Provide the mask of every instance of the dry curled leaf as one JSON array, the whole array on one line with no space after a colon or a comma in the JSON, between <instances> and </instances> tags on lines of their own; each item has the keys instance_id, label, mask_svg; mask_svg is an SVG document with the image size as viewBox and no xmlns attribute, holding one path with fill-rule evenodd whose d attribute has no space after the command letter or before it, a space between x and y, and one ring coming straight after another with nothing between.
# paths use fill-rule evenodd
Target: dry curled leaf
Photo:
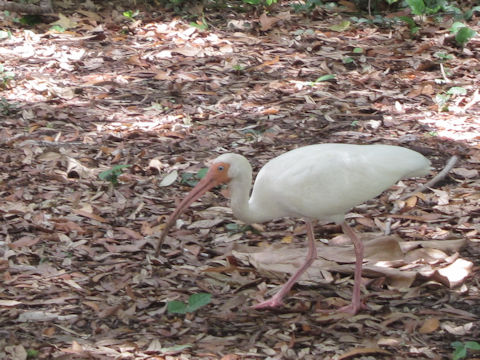
<instances>
[{"instance_id":1,"label":"dry curled leaf","mask_svg":"<svg viewBox=\"0 0 480 360\"><path fill-rule=\"evenodd\" d=\"M427 318L423 323L419 329L419 332L423 334L427 334L432 333L438 330L440 326L440 322L438 318Z\"/></svg>"},{"instance_id":2,"label":"dry curled leaf","mask_svg":"<svg viewBox=\"0 0 480 360\"><path fill-rule=\"evenodd\" d=\"M160 187L164 187L169 186L174 183L177 179L178 178L178 174L177 170L175 170L171 172L163 178L159 185Z\"/></svg>"}]
</instances>

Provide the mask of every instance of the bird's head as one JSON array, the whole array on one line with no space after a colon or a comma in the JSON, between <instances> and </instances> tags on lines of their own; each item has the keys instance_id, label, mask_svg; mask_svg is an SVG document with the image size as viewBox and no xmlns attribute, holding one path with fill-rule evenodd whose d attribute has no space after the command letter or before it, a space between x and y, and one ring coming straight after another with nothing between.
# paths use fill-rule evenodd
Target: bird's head
<instances>
[{"instance_id":1,"label":"bird's head","mask_svg":"<svg viewBox=\"0 0 480 360\"><path fill-rule=\"evenodd\" d=\"M237 154L231 153L227 153L219 156L213 160L209 164L209 170L204 178L211 178L216 179L218 185L222 184L226 184L251 172L251 167L248 161L244 156Z\"/></svg>"},{"instance_id":2,"label":"bird's head","mask_svg":"<svg viewBox=\"0 0 480 360\"><path fill-rule=\"evenodd\" d=\"M222 184L226 184L242 176L246 171L245 166L250 170L249 175L251 178L251 168L247 159L241 155L228 153L221 155L210 162L209 170L206 174L181 202L169 218L166 224L158 243L155 256L158 256L161 245L167 234L169 229L176 221L179 216L195 201L212 188Z\"/></svg>"}]
</instances>

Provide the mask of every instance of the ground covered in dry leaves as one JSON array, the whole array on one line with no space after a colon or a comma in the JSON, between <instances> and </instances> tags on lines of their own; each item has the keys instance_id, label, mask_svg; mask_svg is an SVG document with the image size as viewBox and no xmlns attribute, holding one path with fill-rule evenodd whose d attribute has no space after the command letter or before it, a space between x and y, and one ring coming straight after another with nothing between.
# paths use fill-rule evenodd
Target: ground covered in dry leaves
<instances>
[{"instance_id":1,"label":"ground covered in dry leaves","mask_svg":"<svg viewBox=\"0 0 480 360\"><path fill-rule=\"evenodd\" d=\"M455 46L448 30L452 19L439 24L425 21L418 36L411 39L409 29L398 22L377 26L351 20L353 15L333 9L307 16L295 13L286 4L266 16L231 12L206 14L209 30L201 31L169 13L144 10L132 22L113 9L71 9L60 19L66 33L48 32L49 26L32 29L20 28L8 18L2 18L2 27L12 33L1 40L0 54L4 68L0 108L0 214L2 218L0 238L0 357L6 359L44 358L135 359L440 359L452 356L451 342L480 339L480 259L479 184L480 155L479 38L472 39L463 50ZM363 295L369 308L355 316L317 311L347 304L353 286L353 252L336 225L317 226L319 258L306 278L294 287L283 308L276 311L254 311L250 306L271 295L303 257L306 232L302 222L287 218L247 228L230 215L226 190L209 193L184 214L163 245L160 257L154 257L154 248L166 217L195 182L195 176L207 160L227 151L241 153L250 159L256 172L269 159L297 146L328 142L396 144L416 150L431 159L436 174L453 154L460 158L448 176L430 190L399 203L402 210L388 219L394 202L427 179L406 180L374 200L352 210L348 220L367 242ZM167 313L167 303L200 293L212 294L211 303L185 315ZM100 180L99 173L126 164L117 179ZM467 89L441 103L452 86Z\"/></svg>"}]
</instances>

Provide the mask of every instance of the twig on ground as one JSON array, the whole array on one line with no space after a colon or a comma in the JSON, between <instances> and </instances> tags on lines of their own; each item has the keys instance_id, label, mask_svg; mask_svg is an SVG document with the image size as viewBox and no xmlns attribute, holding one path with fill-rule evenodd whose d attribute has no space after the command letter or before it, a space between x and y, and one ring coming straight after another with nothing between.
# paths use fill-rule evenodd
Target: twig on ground
<instances>
[{"instance_id":1,"label":"twig on ground","mask_svg":"<svg viewBox=\"0 0 480 360\"><path fill-rule=\"evenodd\" d=\"M454 155L448 161L444 168L435 176L429 181L425 184L420 185L417 189L404 195L399 198L399 200L405 200L417 193L423 192L431 188L440 181L444 179L447 174L448 174L458 161L458 157ZM385 236L390 234L392 218L390 216L385 223ZM400 209L400 208L396 202L390 214L396 214Z\"/></svg>"}]
</instances>

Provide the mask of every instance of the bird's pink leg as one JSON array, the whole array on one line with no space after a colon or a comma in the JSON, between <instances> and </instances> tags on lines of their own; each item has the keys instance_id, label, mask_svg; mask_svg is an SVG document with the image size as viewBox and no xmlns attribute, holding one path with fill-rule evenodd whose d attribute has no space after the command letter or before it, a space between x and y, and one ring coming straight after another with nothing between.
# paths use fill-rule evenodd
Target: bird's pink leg
<instances>
[{"instance_id":1,"label":"bird's pink leg","mask_svg":"<svg viewBox=\"0 0 480 360\"><path fill-rule=\"evenodd\" d=\"M360 310L366 306L361 303L361 280L363 259L364 247L362 241L358 237L350 226L344 221L341 225L344 233L349 236L353 243L356 257L354 276L354 284L353 293L352 297L351 304L341 308L337 311L355 314Z\"/></svg>"},{"instance_id":2,"label":"bird's pink leg","mask_svg":"<svg viewBox=\"0 0 480 360\"><path fill-rule=\"evenodd\" d=\"M253 306L254 309L271 308L281 306L283 297L287 294L296 282L301 276L311 265L317 256L312 222L306 222L308 243L308 249L306 257L304 262L302 265L272 298Z\"/></svg>"}]
</instances>

